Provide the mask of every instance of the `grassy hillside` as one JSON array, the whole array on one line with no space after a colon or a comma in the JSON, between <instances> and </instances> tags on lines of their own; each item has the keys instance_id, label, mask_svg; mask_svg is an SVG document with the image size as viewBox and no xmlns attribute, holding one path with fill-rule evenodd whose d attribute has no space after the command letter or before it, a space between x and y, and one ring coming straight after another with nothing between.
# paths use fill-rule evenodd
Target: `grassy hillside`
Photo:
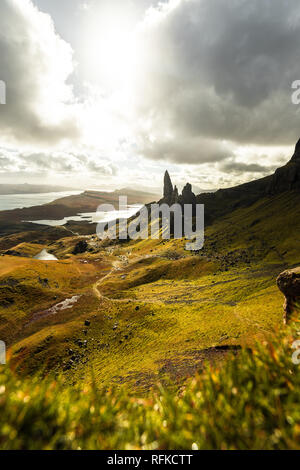
<instances>
[{"instance_id":1,"label":"grassy hillside","mask_svg":"<svg viewBox=\"0 0 300 470\"><path fill-rule=\"evenodd\" d=\"M222 362L230 350L269 337L273 329L281 325L283 297L277 289L275 279L282 270L298 263L300 223L299 194L290 192L276 197L265 199L248 208L239 209L207 227L204 249L197 253L185 251L185 240L151 240L133 241L119 245L102 243L92 236L84 237L88 244L88 252L76 256L71 254L79 238L72 236L53 241L48 245L22 243L18 247L27 257L0 256L0 330L2 338L7 342L12 365L25 372L35 372L42 369L64 375L69 383L92 382L92 372L98 384L126 383L132 389L147 390L159 380L180 384L185 378L194 374L208 360L212 363ZM59 262L45 262L33 260L29 257L44 247L59 257Z\"/></svg>"},{"instance_id":2,"label":"grassy hillside","mask_svg":"<svg viewBox=\"0 0 300 470\"><path fill-rule=\"evenodd\" d=\"M299 372L291 361L291 344L297 337L295 328L287 331L282 325L283 297L276 286L276 277L284 269L299 264L300 193L290 192L260 200L251 206L238 209L207 227L204 249L196 253L185 251L185 240L137 240L123 243L100 241L94 235L79 237L65 231L64 236L23 240L20 235L12 237L10 249L13 256L3 253L0 257L0 337L7 343L10 366L0 369L0 448L89 449L196 449L299 448L300 415L298 402ZM39 261L31 258L44 248L55 255L59 261ZM79 241L87 243L82 254L73 255ZM276 341L275 346L268 346L267 341Z\"/></svg>"},{"instance_id":3,"label":"grassy hillside","mask_svg":"<svg viewBox=\"0 0 300 470\"><path fill-rule=\"evenodd\" d=\"M129 393L127 388L99 389L96 384L67 387L62 380L18 379L5 369L0 370L0 449L7 449L194 449L300 449L300 425L299 396L300 378L298 366L293 365L291 343L297 332L292 328L284 337L279 335L273 344L257 345L252 352L244 350L237 357L231 356L222 367L206 368L187 383L178 392L160 387L153 390L145 396Z\"/></svg>"}]
</instances>

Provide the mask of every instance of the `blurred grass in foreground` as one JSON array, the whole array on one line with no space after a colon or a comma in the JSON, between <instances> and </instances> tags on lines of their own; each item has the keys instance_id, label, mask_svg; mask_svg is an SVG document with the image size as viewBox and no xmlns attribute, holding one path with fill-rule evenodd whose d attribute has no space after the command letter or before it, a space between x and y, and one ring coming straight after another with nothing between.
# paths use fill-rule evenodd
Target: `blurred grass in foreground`
<instances>
[{"instance_id":1,"label":"blurred grass in foreground","mask_svg":"<svg viewBox=\"0 0 300 470\"><path fill-rule=\"evenodd\" d=\"M128 393L124 387L110 390L97 390L95 386L69 387L61 380L16 377L5 365L0 367L0 449L7 449L289 449L300 449L300 365L294 365L291 359L293 351L290 345L299 337L294 324L284 335L278 333L272 344L257 345L253 351L244 350L236 357L230 356L220 369L208 367L199 375L187 381L185 386L176 392L159 387L143 397Z\"/></svg>"}]
</instances>

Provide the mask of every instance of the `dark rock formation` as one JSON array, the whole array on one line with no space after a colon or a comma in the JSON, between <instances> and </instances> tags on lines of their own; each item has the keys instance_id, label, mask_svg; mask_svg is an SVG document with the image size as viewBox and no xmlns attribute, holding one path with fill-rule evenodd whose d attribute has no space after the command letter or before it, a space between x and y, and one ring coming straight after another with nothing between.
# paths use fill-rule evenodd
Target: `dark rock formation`
<instances>
[{"instance_id":1,"label":"dark rock formation","mask_svg":"<svg viewBox=\"0 0 300 470\"><path fill-rule=\"evenodd\" d=\"M169 205L174 205L172 204L178 203L182 205L186 204L190 204L195 205L196 203L196 195L192 192L192 188L191 184L187 183L184 188L180 196L176 185L173 189L173 185L168 172L166 170L164 178L164 189L163 194L164 194L163 198L159 203L165 203Z\"/></svg>"},{"instance_id":2,"label":"dark rock formation","mask_svg":"<svg viewBox=\"0 0 300 470\"><path fill-rule=\"evenodd\" d=\"M179 195L177 186L175 186L172 194L171 203L174 204L178 202Z\"/></svg>"},{"instance_id":3,"label":"dark rock formation","mask_svg":"<svg viewBox=\"0 0 300 470\"><path fill-rule=\"evenodd\" d=\"M187 183L183 189L182 194L183 195L179 196L179 203L183 205L186 204L190 204L195 205L196 203L196 197L194 193L192 192L192 188L191 184Z\"/></svg>"},{"instance_id":4,"label":"dark rock formation","mask_svg":"<svg viewBox=\"0 0 300 470\"><path fill-rule=\"evenodd\" d=\"M43 286L42 287L46 288L50 288L49 281L47 278L41 279L43 278L38 277L38 279L39 283Z\"/></svg>"},{"instance_id":5,"label":"dark rock formation","mask_svg":"<svg viewBox=\"0 0 300 470\"><path fill-rule=\"evenodd\" d=\"M213 193L204 193L197 196L193 194L191 185L188 182L179 196L176 185L174 189L168 172L165 173L164 184L164 196L160 203L166 203L171 205L177 202L181 204L190 204L195 205L196 203L205 205L205 224L207 225L211 223L216 219L225 215L241 207L247 207L253 204L261 198L272 197L288 191L295 191L300 192L300 139L296 145L294 154L290 161L284 166L276 170L274 174L248 183L225 189L221 189Z\"/></svg>"},{"instance_id":6,"label":"dark rock formation","mask_svg":"<svg viewBox=\"0 0 300 470\"><path fill-rule=\"evenodd\" d=\"M173 187L169 173L166 170L164 177L164 189L163 191L164 197L166 200L172 198L173 192Z\"/></svg>"},{"instance_id":7,"label":"dark rock formation","mask_svg":"<svg viewBox=\"0 0 300 470\"><path fill-rule=\"evenodd\" d=\"M276 170L273 176L268 189L267 190L268 193L274 194L295 189L296 190L300 190L300 139L296 145L294 154L290 161L284 166Z\"/></svg>"},{"instance_id":8,"label":"dark rock formation","mask_svg":"<svg viewBox=\"0 0 300 470\"><path fill-rule=\"evenodd\" d=\"M88 245L86 241L84 240L80 240L75 246L73 252L74 255L81 254L86 252L88 248Z\"/></svg>"},{"instance_id":9,"label":"dark rock formation","mask_svg":"<svg viewBox=\"0 0 300 470\"><path fill-rule=\"evenodd\" d=\"M295 308L297 300L300 303L300 267L288 270L283 272L278 276L277 281L277 285L280 290L285 296L284 309L284 324L288 323Z\"/></svg>"}]
</instances>

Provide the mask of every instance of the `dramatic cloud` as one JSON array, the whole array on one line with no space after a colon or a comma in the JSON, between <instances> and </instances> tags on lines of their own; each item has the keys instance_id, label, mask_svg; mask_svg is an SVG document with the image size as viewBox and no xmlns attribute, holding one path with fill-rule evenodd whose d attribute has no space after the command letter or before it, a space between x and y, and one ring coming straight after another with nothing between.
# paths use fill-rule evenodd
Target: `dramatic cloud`
<instances>
[{"instance_id":1,"label":"dramatic cloud","mask_svg":"<svg viewBox=\"0 0 300 470\"><path fill-rule=\"evenodd\" d=\"M237 174L250 173L260 173L265 174L272 173L270 172L276 168L277 167L268 167L253 163L254 164L249 164L241 162L233 161L229 161L231 162L225 162L225 163L221 165L221 169L225 172L232 172Z\"/></svg>"},{"instance_id":2,"label":"dramatic cloud","mask_svg":"<svg viewBox=\"0 0 300 470\"><path fill-rule=\"evenodd\" d=\"M227 144L220 141L216 141L194 136L181 135L178 133L175 137L167 136L160 136L152 140L147 134L147 136L141 135L139 150L141 155L145 155L149 158L160 161L172 161L179 164L192 164L199 163L199 155L201 155L201 163L216 162L226 159L232 156L232 148Z\"/></svg>"},{"instance_id":3,"label":"dramatic cloud","mask_svg":"<svg viewBox=\"0 0 300 470\"><path fill-rule=\"evenodd\" d=\"M8 140L22 143L54 144L64 139L74 139L79 135L72 103L74 99L71 86L66 82L73 69L71 47L56 34L51 17L38 11L29 0L2 0L0 8L0 56L1 60L0 71L1 79L6 82L7 90L7 104L0 107L0 129L2 141Z\"/></svg>"},{"instance_id":4,"label":"dramatic cloud","mask_svg":"<svg viewBox=\"0 0 300 470\"><path fill-rule=\"evenodd\" d=\"M215 141L217 156L220 142L225 140L235 144L291 145L299 136L299 125L297 109L291 102L291 83L300 76L299 64L300 60L300 3L296 0L252 0L238 0L231 2L224 0L170 0L167 5L149 11L140 32L144 42L145 58L138 96L139 112L148 119L148 126L144 135L145 143L142 148L146 157L153 158L165 144L164 134L172 136L172 151L166 154L172 161L185 163L191 160L188 145L186 159L182 155L182 143L196 138L198 143L192 161L207 162L205 140ZM150 132L154 143L151 147L146 144ZM199 143L202 137L204 144Z\"/></svg>"},{"instance_id":5,"label":"dramatic cloud","mask_svg":"<svg viewBox=\"0 0 300 470\"><path fill-rule=\"evenodd\" d=\"M13 170L17 172L41 173L46 176L52 174L69 175L73 173L79 175L83 173L87 175L90 174L94 176L110 176L115 175L117 171L115 166L109 161L102 159L95 161L95 157L82 153L55 151L47 153L43 152L32 153L28 152L21 152L14 150L4 148L0 148L0 173L6 173Z\"/></svg>"},{"instance_id":6,"label":"dramatic cloud","mask_svg":"<svg viewBox=\"0 0 300 470\"><path fill-rule=\"evenodd\" d=\"M132 182L144 185L157 180L167 166L182 184L188 178L199 187L231 185L272 172L278 163L288 159L293 145L299 137L299 108L291 103L291 84L300 78L300 0L102 0L1 0L0 5L0 78L7 83L7 105L0 107L0 128L3 150L0 154L0 170L4 175L8 172L32 172L82 174L82 178L91 173L99 174L99 185L118 182L119 186Z\"/></svg>"}]
</instances>

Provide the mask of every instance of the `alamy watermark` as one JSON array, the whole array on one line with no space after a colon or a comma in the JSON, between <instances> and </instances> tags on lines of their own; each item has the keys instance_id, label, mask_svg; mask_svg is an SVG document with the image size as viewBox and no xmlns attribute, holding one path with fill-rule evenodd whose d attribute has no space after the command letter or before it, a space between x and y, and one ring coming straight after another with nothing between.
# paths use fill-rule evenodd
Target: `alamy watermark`
<instances>
[{"instance_id":1,"label":"alamy watermark","mask_svg":"<svg viewBox=\"0 0 300 470\"><path fill-rule=\"evenodd\" d=\"M2 365L6 364L6 344L2 341L0 341L0 365Z\"/></svg>"},{"instance_id":2,"label":"alamy watermark","mask_svg":"<svg viewBox=\"0 0 300 470\"><path fill-rule=\"evenodd\" d=\"M143 206L139 211L136 217L130 222L126 219L112 220L108 222L99 222L97 225L97 235L101 240L108 239L130 240L145 239L179 239L184 238L188 240L185 246L186 250L195 251L201 250L204 245L204 204L187 204L181 205L176 203L171 206L164 204L159 204L155 203L147 207ZM128 211L127 196L119 196L119 211ZM116 210L112 204L102 204L97 208L97 213L107 212Z\"/></svg>"},{"instance_id":3,"label":"alamy watermark","mask_svg":"<svg viewBox=\"0 0 300 470\"><path fill-rule=\"evenodd\" d=\"M6 103L6 83L2 80L0 80L0 104L1 104L5 105Z\"/></svg>"},{"instance_id":4,"label":"alamy watermark","mask_svg":"<svg viewBox=\"0 0 300 470\"><path fill-rule=\"evenodd\" d=\"M295 340L292 345L292 349L294 349L295 350L292 355L292 360L293 364L298 365L300 364L300 339L296 340ZM300 332L298 332L298 335L300 335Z\"/></svg>"}]
</instances>

